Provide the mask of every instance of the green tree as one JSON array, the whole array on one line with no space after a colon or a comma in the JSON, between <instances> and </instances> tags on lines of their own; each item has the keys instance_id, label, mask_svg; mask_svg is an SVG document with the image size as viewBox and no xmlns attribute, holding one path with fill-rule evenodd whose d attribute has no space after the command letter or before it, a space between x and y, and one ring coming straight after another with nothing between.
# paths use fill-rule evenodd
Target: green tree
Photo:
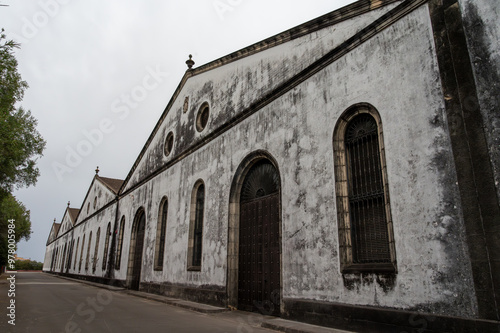
<instances>
[{"instance_id":1,"label":"green tree","mask_svg":"<svg viewBox=\"0 0 500 333\"><path fill-rule=\"evenodd\" d=\"M6 39L3 28L0 37L0 199L15 188L34 185L39 175L39 170L36 166L37 157L41 157L46 143L36 128L37 120L31 115L30 111L15 106L23 99L25 89L29 86L22 79L17 69L18 64L13 51L20 46L13 41Z\"/></svg>"},{"instance_id":2,"label":"green tree","mask_svg":"<svg viewBox=\"0 0 500 333\"><path fill-rule=\"evenodd\" d=\"M16 270L42 270L43 266L43 263L35 261L29 260L16 260L15 263Z\"/></svg>"},{"instance_id":3,"label":"green tree","mask_svg":"<svg viewBox=\"0 0 500 333\"><path fill-rule=\"evenodd\" d=\"M15 219L16 243L23 238L28 240L31 232L30 211L11 194L14 189L35 184L40 173L36 165L37 158L41 157L46 143L36 128L37 121L28 110L23 109L19 104L24 96L24 92L28 85L21 77L17 69L18 63L14 55L14 50L20 46L13 41L7 39L2 28L0 35L0 266L5 265L8 257L8 245L7 240L8 220Z\"/></svg>"},{"instance_id":4,"label":"green tree","mask_svg":"<svg viewBox=\"0 0 500 333\"><path fill-rule=\"evenodd\" d=\"M8 221L12 219L15 220L15 239L16 243L23 239L27 241L30 238L31 230L30 211L11 194L7 194L0 203L0 266L5 265L8 259Z\"/></svg>"}]
</instances>

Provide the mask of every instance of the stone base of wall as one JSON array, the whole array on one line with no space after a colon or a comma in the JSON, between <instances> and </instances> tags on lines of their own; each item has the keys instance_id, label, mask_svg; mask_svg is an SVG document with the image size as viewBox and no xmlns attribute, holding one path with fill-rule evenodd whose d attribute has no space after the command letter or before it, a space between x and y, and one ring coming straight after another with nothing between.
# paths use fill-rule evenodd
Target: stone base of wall
<instances>
[{"instance_id":1,"label":"stone base of wall","mask_svg":"<svg viewBox=\"0 0 500 333\"><path fill-rule=\"evenodd\" d=\"M125 280L121 280L109 278L93 276L82 275L67 273L56 272L48 271L43 271L46 273L72 278L76 279L81 280L97 283L108 285L125 288L126 286L126 282Z\"/></svg>"},{"instance_id":2,"label":"stone base of wall","mask_svg":"<svg viewBox=\"0 0 500 333\"><path fill-rule=\"evenodd\" d=\"M227 307L227 295L225 287L215 286L203 286L197 287L167 283L140 282L139 290L145 292L176 298L222 307Z\"/></svg>"},{"instance_id":3,"label":"stone base of wall","mask_svg":"<svg viewBox=\"0 0 500 333\"><path fill-rule=\"evenodd\" d=\"M284 307L283 318L317 325L362 332L398 333L415 332L462 332L466 333L477 332L500 332L500 322L496 321L478 320L435 315L408 311L342 304L310 300L283 298Z\"/></svg>"}]
</instances>

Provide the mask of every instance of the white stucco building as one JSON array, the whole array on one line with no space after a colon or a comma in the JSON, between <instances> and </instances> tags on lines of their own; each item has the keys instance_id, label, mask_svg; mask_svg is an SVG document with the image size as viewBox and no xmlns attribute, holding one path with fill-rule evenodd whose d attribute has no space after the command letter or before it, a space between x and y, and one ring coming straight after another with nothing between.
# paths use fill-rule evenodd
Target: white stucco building
<instances>
[{"instance_id":1,"label":"white stucco building","mask_svg":"<svg viewBox=\"0 0 500 333\"><path fill-rule=\"evenodd\" d=\"M209 63L188 69L125 180L101 177L97 172L79 209L67 208L61 223L54 223L46 248L45 271L227 307L259 312L335 327L360 329L367 323L381 331L421 329L469 332L480 327L486 332L498 332L500 285L499 129L500 69L500 4L494 0L362 0Z\"/></svg>"}]
</instances>

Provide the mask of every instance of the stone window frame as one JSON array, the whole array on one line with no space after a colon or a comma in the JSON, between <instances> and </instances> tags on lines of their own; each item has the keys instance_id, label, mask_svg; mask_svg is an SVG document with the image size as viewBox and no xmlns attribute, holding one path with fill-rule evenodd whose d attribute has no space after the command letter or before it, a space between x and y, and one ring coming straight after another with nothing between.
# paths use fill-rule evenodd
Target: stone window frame
<instances>
[{"instance_id":1,"label":"stone window frame","mask_svg":"<svg viewBox=\"0 0 500 333\"><path fill-rule=\"evenodd\" d=\"M171 155L174 149L174 139L175 139L174 135L172 131L170 131L167 135L164 144L164 155L167 157Z\"/></svg>"},{"instance_id":2,"label":"stone window frame","mask_svg":"<svg viewBox=\"0 0 500 333\"><path fill-rule=\"evenodd\" d=\"M342 274L370 272L373 273L397 273L397 267L395 243L391 210L385 152L385 147L383 137L383 129L380 115L376 109L371 105L367 103L360 103L350 107L342 113L338 120L334 130L333 141L334 161L335 189L336 201L339 244L339 250L340 270ZM384 192L385 208L388 237L388 243L390 255L390 263L354 263L353 260L351 226L349 211L348 182L347 175L345 135L346 130L351 120L357 116L364 113L368 114L374 118L377 124L380 159Z\"/></svg>"},{"instance_id":3,"label":"stone window frame","mask_svg":"<svg viewBox=\"0 0 500 333\"><path fill-rule=\"evenodd\" d=\"M92 237L92 231L90 231L89 237L88 241L87 252L85 263L85 270L88 271L90 259L90 252Z\"/></svg>"},{"instance_id":4,"label":"stone window frame","mask_svg":"<svg viewBox=\"0 0 500 333\"><path fill-rule=\"evenodd\" d=\"M195 123L197 132L201 133L202 132L203 132L208 125L210 114L211 109L209 104L207 101L203 102L198 110ZM202 123L202 116L205 111L206 109L208 113L207 119L205 124Z\"/></svg>"},{"instance_id":5,"label":"stone window frame","mask_svg":"<svg viewBox=\"0 0 500 333\"><path fill-rule=\"evenodd\" d=\"M80 237L78 237L77 242L75 256L73 267L73 270L76 271L76 265L78 257L78 250L80 239Z\"/></svg>"},{"instance_id":6,"label":"stone window frame","mask_svg":"<svg viewBox=\"0 0 500 333\"><path fill-rule=\"evenodd\" d=\"M158 212L157 229L155 247L154 266L154 270L159 271L163 270L163 262L165 258L164 253L166 245L166 233L168 217L168 200L166 196L164 196L161 201ZM167 211L165 217L164 212L165 206ZM161 239L163 236L163 242Z\"/></svg>"},{"instance_id":7,"label":"stone window frame","mask_svg":"<svg viewBox=\"0 0 500 333\"><path fill-rule=\"evenodd\" d=\"M192 191L190 205L190 212L189 235L188 245L187 262L187 271L201 271L201 267L203 254L203 234L205 215L206 206L205 202L206 194L206 187L203 180L199 179L195 184ZM200 265L194 265L195 257L194 249L195 237L195 226L197 224L201 227L201 244ZM197 217L200 215L196 214L197 210L197 201L198 191L202 185L204 189L203 206L203 213L202 220L197 223Z\"/></svg>"},{"instance_id":8,"label":"stone window frame","mask_svg":"<svg viewBox=\"0 0 500 333\"><path fill-rule=\"evenodd\" d=\"M84 233L82 240L82 244L80 254L79 268L78 271L81 272L82 265L83 261L84 250L85 240L85 235Z\"/></svg>"},{"instance_id":9,"label":"stone window frame","mask_svg":"<svg viewBox=\"0 0 500 333\"><path fill-rule=\"evenodd\" d=\"M72 241L70 243L70 249L68 259L66 266L66 272L68 272L71 268L72 262L72 258L74 251L75 246L74 241L74 239L72 239Z\"/></svg>"},{"instance_id":10,"label":"stone window frame","mask_svg":"<svg viewBox=\"0 0 500 333\"><path fill-rule=\"evenodd\" d=\"M115 270L119 270L121 265L121 259L123 247L124 232L125 226L125 216L122 216L121 223L120 221L120 226L118 238L117 251L115 263Z\"/></svg>"},{"instance_id":11,"label":"stone window frame","mask_svg":"<svg viewBox=\"0 0 500 333\"><path fill-rule=\"evenodd\" d=\"M96 234L96 238L94 254L92 269L92 272L95 273L97 266L97 262L99 246L99 241L101 228L99 227Z\"/></svg>"},{"instance_id":12,"label":"stone window frame","mask_svg":"<svg viewBox=\"0 0 500 333\"><path fill-rule=\"evenodd\" d=\"M106 270L108 257L109 245L110 242L109 239L111 236L111 222L108 222L107 231L106 229L105 238L105 243L103 255L102 270L104 271Z\"/></svg>"}]
</instances>

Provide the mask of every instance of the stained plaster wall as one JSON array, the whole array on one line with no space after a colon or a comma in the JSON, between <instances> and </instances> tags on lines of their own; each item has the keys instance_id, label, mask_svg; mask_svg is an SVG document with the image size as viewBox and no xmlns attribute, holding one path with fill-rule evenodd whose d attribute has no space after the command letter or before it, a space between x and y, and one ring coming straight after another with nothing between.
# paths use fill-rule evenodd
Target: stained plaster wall
<instances>
[{"instance_id":1,"label":"stained plaster wall","mask_svg":"<svg viewBox=\"0 0 500 333\"><path fill-rule=\"evenodd\" d=\"M166 117L125 188L127 190L178 154L193 144L207 136L213 129L218 128L239 112L280 84L289 79L350 37L399 4L398 2L383 7L304 36L279 45L221 67L198 75L188 80ZM209 101L211 112L208 129L201 134L197 132L194 126L197 112L202 103ZM165 138L171 130L174 134L174 151L166 158L163 153ZM189 111L183 114L183 106L185 97L189 97Z\"/></svg>"},{"instance_id":2,"label":"stained plaster wall","mask_svg":"<svg viewBox=\"0 0 500 333\"><path fill-rule=\"evenodd\" d=\"M77 224L83 221L87 218L106 205L115 199L116 195L105 185L97 178L94 178L94 180L90 187L86 197L81 207L80 212L77 219ZM94 209L94 199L97 198L96 205ZM87 207L90 209L87 212Z\"/></svg>"},{"instance_id":3,"label":"stained plaster wall","mask_svg":"<svg viewBox=\"0 0 500 333\"><path fill-rule=\"evenodd\" d=\"M277 162L282 182L282 294L284 298L302 298L353 304L427 311L440 314L474 317L477 312L466 247L455 175L428 9L422 6L308 80L127 195L120 202L120 216L127 216L121 268L118 278L125 279L132 220L139 208L143 206L147 215L143 268L141 280L192 285L226 286L228 212L230 186L237 168L244 158L257 149L267 151ZM360 102L372 104L380 113L383 125L398 271L394 278L372 275L342 275L339 270L332 145L333 129L338 118L348 107ZM255 61L251 58L227 66L233 68L212 74L208 73L192 78L186 91L193 97L197 88L201 89L195 101L210 101L213 110L207 131L231 115L231 110L221 111L223 105L234 105L234 100L245 100L237 89L225 95L224 76L229 81L237 81L248 77L246 71ZM206 196L202 267L200 272L187 272L187 251L191 192L197 179L204 180ZM161 273L152 271L159 204L165 194L169 200L169 209L164 269ZM181 115L181 129L193 124L196 106L191 107L188 115L183 114L178 103L166 127L174 125L173 117ZM153 149L136 173L136 179L147 173L154 162ZM161 146L161 138L150 146ZM155 154L161 155L159 147Z\"/></svg>"},{"instance_id":4,"label":"stained plaster wall","mask_svg":"<svg viewBox=\"0 0 500 333\"><path fill-rule=\"evenodd\" d=\"M111 222L111 230L113 230L116 211L116 203L112 204L104 209L99 210L115 199L114 193L98 180L94 179L78 216L76 224L74 228L68 231L64 231L63 226L71 221L67 210L60 230L56 239L52 243L47 246L47 252L51 252L60 247L57 263L58 263L56 271L60 272L62 260L62 255L65 244L70 245L71 240L75 240L75 247L72 256L71 266L67 273L95 276L104 276L106 272L102 270L102 263L104 252L104 241L108 223ZM92 262L95 252L96 236L99 228L101 227L97 260L96 271L92 271ZM92 232L92 238L90 246L89 261L89 265L88 270L85 270L85 264L90 232ZM52 257L50 254L44 266L44 270L49 270ZM85 235L85 242L83 254L81 250L83 235ZM78 257L76 267L74 268L75 253ZM77 251L76 247L79 238L81 240ZM87 204L90 203L89 213L87 214ZM95 209L93 205L96 196L97 200ZM79 261L82 260L81 270L79 270ZM111 248L111 236L108 250L108 252ZM96 215L90 216L98 211Z\"/></svg>"},{"instance_id":5,"label":"stained plaster wall","mask_svg":"<svg viewBox=\"0 0 500 333\"><path fill-rule=\"evenodd\" d=\"M473 67L478 92L480 108L484 121L486 136L488 142L491 161L493 168L498 198L500 198L500 89L500 50L498 46L500 42L500 3L496 0L459 0L463 18L471 62ZM473 111L477 108L474 104L464 105L469 111Z\"/></svg>"},{"instance_id":6,"label":"stained plaster wall","mask_svg":"<svg viewBox=\"0 0 500 333\"><path fill-rule=\"evenodd\" d=\"M46 253L48 253L45 258L44 263L43 270L47 271L51 269L52 260L52 256L55 251L58 250L57 258L53 267L53 271L60 272L62 269L65 245L67 244L68 248L72 238L72 230L63 234L59 234L58 238L51 243L47 246ZM67 253L66 256L67 259Z\"/></svg>"},{"instance_id":7,"label":"stained plaster wall","mask_svg":"<svg viewBox=\"0 0 500 333\"><path fill-rule=\"evenodd\" d=\"M62 234L66 233L69 230L73 227L73 224L70 216L68 211L67 209L62 222L59 233Z\"/></svg>"},{"instance_id":8,"label":"stained plaster wall","mask_svg":"<svg viewBox=\"0 0 500 333\"><path fill-rule=\"evenodd\" d=\"M78 254L76 269L73 269L73 264L68 273L89 275L90 276L104 276L106 272L102 270L102 262L104 254L105 239L108 223L111 223L111 230L113 230L116 211L116 203L114 203L89 219L82 223L79 223L74 229L73 239L75 240L75 247L80 238L80 245L78 249ZM99 247L98 250L96 270L94 273L92 269L92 261L94 257L97 231L100 227ZM85 270L85 264L90 232L92 232L92 238L90 246L89 263L88 270ZM85 235L85 244L83 254L81 250L83 235ZM81 258L82 260L82 266L81 271L79 271L78 263ZM111 246L111 236L110 239L108 249L108 259ZM73 253L73 263L75 258Z\"/></svg>"}]
</instances>

